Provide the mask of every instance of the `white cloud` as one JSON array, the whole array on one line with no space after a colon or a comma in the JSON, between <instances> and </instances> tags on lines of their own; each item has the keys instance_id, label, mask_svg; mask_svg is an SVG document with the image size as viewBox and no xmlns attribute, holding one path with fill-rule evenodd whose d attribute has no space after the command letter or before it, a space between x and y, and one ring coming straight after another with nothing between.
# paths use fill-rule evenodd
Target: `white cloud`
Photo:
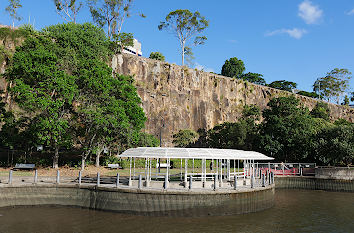
<instances>
[{"instance_id":1,"label":"white cloud","mask_svg":"<svg viewBox=\"0 0 354 233\"><path fill-rule=\"evenodd\" d=\"M347 15L354 15L354 9L350 10L352 11L347 12Z\"/></svg>"},{"instance_id":2,"label":"white cloud","mask_svg":"<svg viewBox=\"0 0 354 233\"><path fill-rule=\"evenodd\" d=\"M196 63L195 68L196 69L201 70L199 71L209 72L213 72L215 71L211 68L207 68L204 66L198 63Z\"/></svg>"},{"instance_id":3,"label":"white cloud","mask_svg":"<svg viewBox=\"0 0 354 233\"><path fill-rule=\"evenodd\" d=\"M272 36L280 34L287 34L291 37L295 38L296 39L301 39L304 34L308 32L307 31L303 29L294 28L292 29L280 29L269 32L264 35L268 36Z\"/></svg>"},{"instance_id":4,"label":"white cloud","mask_svg":"<svg viewBox=\"0 0 354 233\"><path fill-rule=\"evenodd\" d=\"M315 5L310 1L308 0L304 0L298 7L298 16L302 18L307 24L316 24L322 18L323 12L319 7L320 6Z\"/></svg>"}]
</instances>

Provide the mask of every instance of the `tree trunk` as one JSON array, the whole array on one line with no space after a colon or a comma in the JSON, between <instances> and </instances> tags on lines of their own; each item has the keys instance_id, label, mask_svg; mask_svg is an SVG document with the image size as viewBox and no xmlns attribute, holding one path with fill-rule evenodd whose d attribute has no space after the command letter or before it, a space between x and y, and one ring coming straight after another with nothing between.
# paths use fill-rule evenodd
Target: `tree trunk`
<instances>
[{"instance_id":1,"label":"tree trunk","mask_svg":"<svg viewBox=\"0 0 354 233\"><path fill-rule=\"evenodd\" d=\"M183 43L182 48L182 66L184 66L184 60L185 50L184 52L185 47Z\"/></svg>"},{"instance_id":2,"label":"tree trunk","mask_svg":"<svg viewBox=\"0 0 354 233\"><path fill-rule=\"evenodd\" d=\"M55 152L53 158L53 168L58 169L59 152L59 146L56 146L55 148Z\"/></svg>"},{"instance_id":3,"label":"tree trunk","mask_svg":"<svg viewBox=\"0 0 354 233\"><path fill-rule=\"evenodd\" d=\"M100 157L101 151L102 153L101 147L99 147L96 152L96 159L95 166L98 167L100 166Z\"/></svg>"},{"instance_id":4,"label":"tree trunk","mask_svg":"<svg viewBox=\"0 0 354 233\"><path fill-rule=\"evenodd\" d=\"M81 167L82 172L85 168L85 159L86 161L84 153L82 156Z\"/></svg>"}]
</instances>

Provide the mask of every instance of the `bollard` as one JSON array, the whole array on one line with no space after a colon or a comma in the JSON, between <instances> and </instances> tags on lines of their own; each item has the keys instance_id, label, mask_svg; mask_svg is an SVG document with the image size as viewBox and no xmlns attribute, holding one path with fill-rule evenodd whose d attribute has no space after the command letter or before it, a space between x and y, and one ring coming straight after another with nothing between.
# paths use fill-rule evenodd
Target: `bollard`
<instances>
[{"instance_id":1,"label":"bollard","mask_svg":"<svg viewBox=\"0 0 354 233\"><path fill-rule=\"evenodd\" d=\"M60 182L60 172L61 171L57 170L56 183L59 184Z\"/></svg>"},{"instance_id":2,"label":"bollard","mask_svg":"<svg viewBox=\"0 0 354 233\"><path fill-rule=\"evenodd\" d=\"M254 177L255 176L251 175L251 188L254 188Z\"/></svg>"},{"instance_id":3,"label":"bollard","mask_svg":"<svg viewBox=\"0 0 354 233\"><path fill-rule=\"evenodd\" d=\"M304 168L300 167L300 176L303 176L303 169Z\"/></svg>"},{"instance_id":4,"label":"bollard","mask_svg":"<svg viewBox=\"0 0 354 233\"><path fill-rule=\"evenodd\" d=\"M191 191L192 187L192 176L190 176L189 183L189 188Z\"/></svg>"},{"instance_id":5,"label":"bollard","mask_svg":"<svg viewBox=\"0 0 354 233\"><path fill-rule=\"evenodd\" d=\"M38 181L38 172L39 171L35 170L34 181L35 185Z\"/></svg>"},{"instance_id":6,"label":"bollard","mask_svg":"<svg viewBox=\"0 0 354 233\"><path fill-rule=\"evenodd\" d=\"M237 188L237 177L235 174L234 179L234 190L238 189Z\"/></svg>"},{"instance_id":7,"label":"bollard","mask_svg":"<svg viewBox=\"0 0 354 233\"><path fill-rule=\"evenodd\" d=\"M8 184L12 185L10 184L12 184L13 170L11 170L9 171L9 175Z\"/></svg>"},{"instance_id":8,"label":"bollard","mask_svg":"<svg viewBox=\"0 0 354 233\"><path fill-rule=\"evenodd\" d=\"M117 173L116 178L116 187L120 186L119 185L119 173Z\"/></svg>"},{"instance_id":9,"label":"bollard","mask_svg":"<svg viewBox=\"0 0 354 233\"><path fill-rule=\"evenodd\" d=\"M80 186L82 182L82 171L79 171L79 177L78 182Z\"/></svg>"},{"instance_id":10,"label":"bollard","mask_svg":"<svg viewBox=\"0 0 354 233\"><path fill-rule=\"evenodd\" d=\"M244 176L243 179L243 185L246 186L246 180Z\"/></svg>"},{"instance_id":11,"label":"bollard","mask_svg":"<svg viewBox=\"0 0 354 233\"><path fill-rule=\"evenodd\" d=\"M262 170L260 170L259 175L260 180L262 177Z\"/></svg>"},{"instance_id":12,"label":"bollard","mask_svg":"<svg viewBox=\"0 0 354 233\"><path fill-rule=\"evenodd\" d=\"M266 175L262 174L262 187L265 187L265 176Z\"/></svg>"},{"instance_id":13,"label":"bollard","mask_svg":"<svg viewBox=\"0 0 354 233\"><path fill-rule=\"evenodd\" d=\"M214 180L214 191L217 190L217 176L215 173Z\"/></svg>"},{"instance_id":14,"label":"bollard","mask_svg":"<svg viewBox=\"0 0 354 233\"><path fill-rule=\"evenodd\" d=\"M142 187L142 175L139 175L138 185L138 189L141 189Z\"/></svg>"},{"instance_id":15,"label":"bollard","mask_svg":"<svg viewBox=\"0 0 354 233\"><path fill-rule=\"evenodd\" d=\"M165 175L164 189L167 190L168 188L168 181L169 183L168 178L168 174Z\"/></svg>"},{"instance_id":16,"label":"bollard","mask_svg":"<svg viewBox=\"0 0 354 233\"><path fill-rule=\"evenodd\" d=\"M97 176L97 186L101 185L100 184L100 173L98 171Z\"/></svg>"}]
</instances>

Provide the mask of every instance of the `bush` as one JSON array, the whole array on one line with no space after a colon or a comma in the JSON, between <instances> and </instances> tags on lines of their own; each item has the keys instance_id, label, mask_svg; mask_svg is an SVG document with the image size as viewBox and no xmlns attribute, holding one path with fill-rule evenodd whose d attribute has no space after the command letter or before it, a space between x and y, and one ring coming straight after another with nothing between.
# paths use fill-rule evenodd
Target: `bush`
<instances>
[{"instance_id":1,"label":"bush","mask_svg":"<svg viewBox=\"0 0 354 233\"><path fill-rule=\"evenodd\" d=\"M165 61L165 59L164 55L161 54L163 53L157 52L151 52L149 58L152 59L163 61Z\"/></svg>"}]
</instances>

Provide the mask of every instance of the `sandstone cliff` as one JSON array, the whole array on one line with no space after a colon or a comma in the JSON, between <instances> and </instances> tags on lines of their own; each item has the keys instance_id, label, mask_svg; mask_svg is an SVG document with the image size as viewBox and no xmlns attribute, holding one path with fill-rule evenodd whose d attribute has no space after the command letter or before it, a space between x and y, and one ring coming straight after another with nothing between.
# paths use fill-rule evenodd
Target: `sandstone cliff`
<instances>
[{"instance_id":1,"label":"sandstone cliff","mask_svg":"<svg viewBox=\"0 0 354 233\"><path fill-rule=\"evenodd\" d=\"M244 104L254 104L264 109L271 98L275 97L292 95L292 93L254 84L240 80L209 73L150 59L125 54L113 57L112 62L112 67L115 72L130 75L134 75L136 82L136 86L143 103L143 107L148 119L145 128L146 132L159 136L162 129L163 146L171 145L172 135L182 129L191 129L196 130L200 128L210 129L217 124L227 121L234 122L240 117ZM354 109L330 103L331 115L332 120L343 118L354 123ZM318 100L304 96L296 95L304 105L311 109L315 106Z\"/></svg>"}]
</instances>

